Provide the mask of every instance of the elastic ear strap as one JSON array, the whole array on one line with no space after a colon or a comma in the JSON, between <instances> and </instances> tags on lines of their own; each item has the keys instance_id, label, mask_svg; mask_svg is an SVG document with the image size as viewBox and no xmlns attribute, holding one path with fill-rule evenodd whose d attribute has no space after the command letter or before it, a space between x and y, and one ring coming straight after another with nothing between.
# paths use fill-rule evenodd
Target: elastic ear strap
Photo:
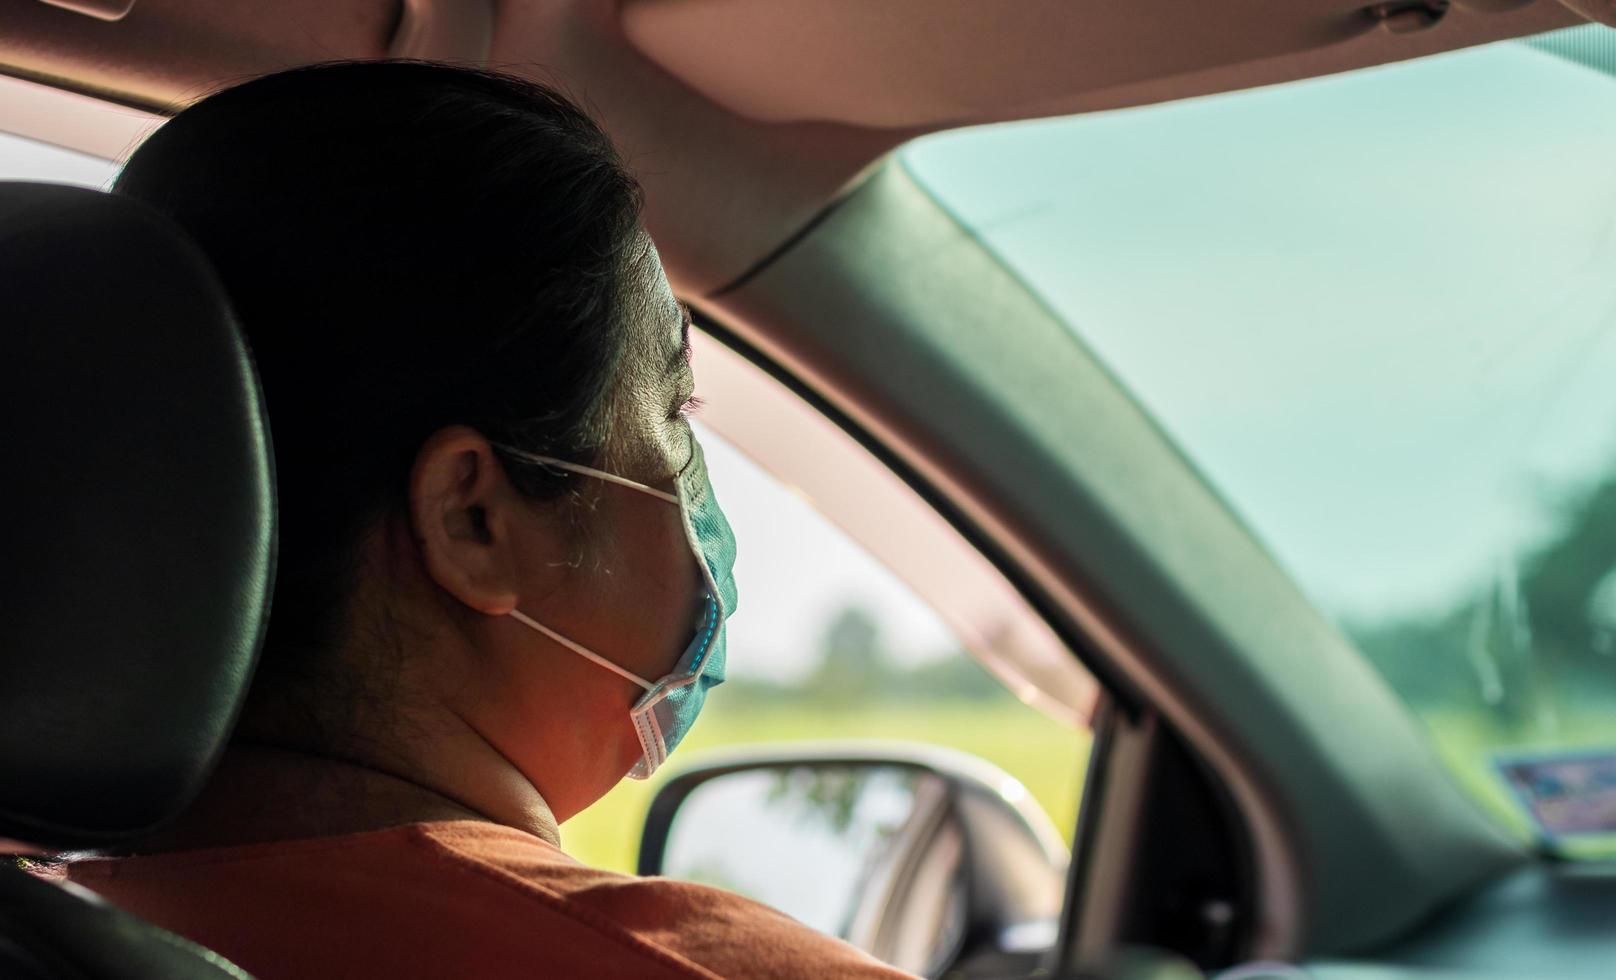
<instances>
[{"instance_id":1,"label":"elastic ear strap","mask_svg":"<svg viewBox=\"0 0 1616 980\"><path fill-rule=\"evenodd\" d=\"M530 628L539 632L572 651L649 691L655 686L595 653L532 619L520 611L514 609L508 614Z\"/></svg>"},{"instance_id":2,"label":"elastic ear strap","mask_svg":"<svg viewBox=\"0 0 1616 980\"><path fill-rule=\"evenodd\" d=\"M665 741L653 707L632 714L637 735L642 746L643 758L647 777L654 772L667 758L668 754Z\"/></svg>"},{"instance_id":3,"label":"elastic ear strap","mask_svg":"<svg viewBox=\"0 0 1616 980\"><path fill-rule=\"evenodd\" d=\"M592 477L642 492L676 505L680 502L676 495L597 469L548 456L534 454L501 444L496 444L500 450L529 461Z\"/></svg>"}]
</instances>

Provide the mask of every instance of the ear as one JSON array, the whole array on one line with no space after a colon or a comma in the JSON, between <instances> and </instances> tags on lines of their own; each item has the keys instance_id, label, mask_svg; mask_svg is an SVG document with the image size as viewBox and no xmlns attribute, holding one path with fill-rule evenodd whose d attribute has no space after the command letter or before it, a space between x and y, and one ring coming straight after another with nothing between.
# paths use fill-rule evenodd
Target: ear
<instances>
[{"instance_id":1,"label":"ear","mask_svg":"<svg viewBox=\"0 0 1616 980\"><path fill-rule=\"evenodd\" d=\"M411 529L429 575L444 590L470 608L492 615L503 615L515 608L519 593L513 521L517 518L519 495L506 476L487 440L474 429L458 425L442 428L427 439L418 452L409 477L408 501Z\"/></svg>"}]
</instances>

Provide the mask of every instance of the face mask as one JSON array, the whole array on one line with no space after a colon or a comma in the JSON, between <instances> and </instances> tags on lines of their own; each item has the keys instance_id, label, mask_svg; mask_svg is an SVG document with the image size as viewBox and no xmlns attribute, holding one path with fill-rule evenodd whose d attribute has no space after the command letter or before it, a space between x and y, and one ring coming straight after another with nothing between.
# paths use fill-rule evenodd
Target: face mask
<instances>
[{"instance_id":1,"label":"face mask","mask_svg":"<svg viewBox=\"0 0 1616 980\"><path fill-rule=\"evenodd\" d=\"M692 458L677 477L677 495L582 465L501 446L496 447L517 458L600 479L639 491L679 507L688 542L701 570L705 592L703 610L693 638L671 671L653 684L514 609L509 615L572 651L642 687L646 693L630 710L630 718L642 747L642 756L628 776L646 780L661 764L691 729L710 689L723 682L725 669L724 621L732 614L738 601L732 572L736 551L733 533L713 496L701 448L692 435Z\"/></svg>"}]
</instances>

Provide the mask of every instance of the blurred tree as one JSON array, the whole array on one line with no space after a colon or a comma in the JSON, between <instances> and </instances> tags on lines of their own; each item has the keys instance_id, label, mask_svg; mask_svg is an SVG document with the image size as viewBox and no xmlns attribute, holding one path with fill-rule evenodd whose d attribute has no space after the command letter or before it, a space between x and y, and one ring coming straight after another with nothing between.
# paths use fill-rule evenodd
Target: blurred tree
<instances>
[{"instance_id":1,"label":"blurred tree","mask_svg":"<svg viewBox=\"0 0 1616 980\"><path fill-rule=\"evenodd\" d=\"M1014 697L1008 688L984 668L968 653L962 650L918 665L904 674L901 680L903 694L910 698L943 700L992 701L1000 700L1013 701Z\"/></svg>"},{"instance_id":2,"label":"blurred tree","mask_svg":"<svg viewBox=\"0 0 1616 980\"><path fill-rule=\"evenodd\" d=\"M1539 544L1525 549L1516 561L1506 563L1488 586L1467 600L1425 616L1375 622L1348 620L1346 631L1394 687L1416 708L1451 707L1482 709L1505 728L1554 729L1560 706L1581 705L1603 710L1616 695L1616 478L1611 476L1556 508L1554 527Z\"/></svg>"},{"instance_id":3,"label":"blurred tree","mask_svg":"<svg viewBox=\"0 0 1616 980\"><path fill-rule=\"evenodd\" d=\"M830 619L822 636L819 662L806 681L808 693L838 704L859 703L877 696L890 682L893 671L881 642L879 621L867 608L855 605L844 608Z\"/></svg>"},{"instance_id":4,"label":"blurred tree","mask_svg":"<svg viewBox=\"0 0 1616 980\"><path fill-rule=\"evenodd\" d=\"M1532 659L1541 684L1552 689L1557 701L1570 705L1579 702L1607 705L1616 691L1616 657L1612 656L1603 615L1604 588L1616 567L1616 478L1608 478L1561 509L1558 532L1522 560L1521 582L1523 598L1532 616Z\"/></svg>"}]
</instances>

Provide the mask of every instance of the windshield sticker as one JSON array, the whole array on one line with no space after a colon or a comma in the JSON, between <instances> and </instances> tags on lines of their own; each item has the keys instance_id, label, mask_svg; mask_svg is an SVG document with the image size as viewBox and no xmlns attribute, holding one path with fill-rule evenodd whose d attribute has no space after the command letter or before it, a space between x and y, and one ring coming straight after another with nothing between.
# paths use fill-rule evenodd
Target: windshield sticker
<instances>
[{"instance_id":1,"label":"windshield sticker","mask_svg":"<svg viewBox=\"0 0 1616 980\"><path fill-rule=\"evenodd\" d=\"M1499 770L1525 808L1546 834L1553 836L1616 833L1616 750L1597 753L1562 754L1536 757L1515 756L1497 761Z\"/></svg>"}]
</instances>

